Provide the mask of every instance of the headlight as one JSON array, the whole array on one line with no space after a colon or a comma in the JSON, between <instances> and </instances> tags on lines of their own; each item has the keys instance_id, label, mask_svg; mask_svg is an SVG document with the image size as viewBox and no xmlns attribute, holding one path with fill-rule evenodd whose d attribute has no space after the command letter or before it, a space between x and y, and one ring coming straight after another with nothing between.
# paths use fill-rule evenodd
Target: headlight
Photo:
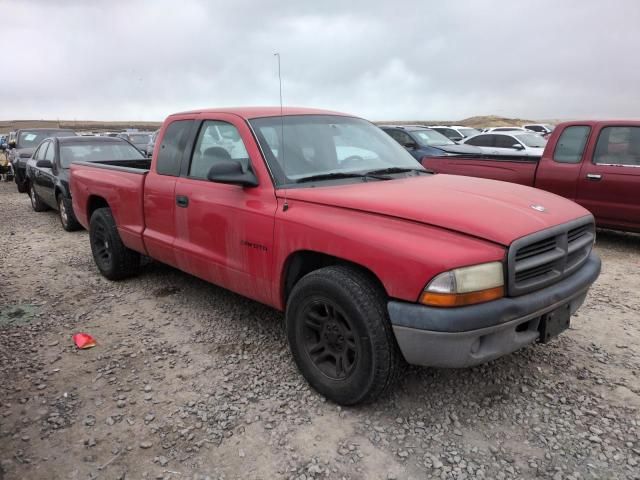
<instances>
[{"instance_id":1,"label":"headlight","mask_svg":"<svg viewBox=\"0 0 640 480\"><path fill-rule=\"evenodd\" d=\"M420 297L420 303L431 306L446 307L456 307L480 303L504 297L504 277L503 266L501 262L491 262L473 266L460 268L442 273L433 278L425 288Z\"/></svg>"}]
</instances>

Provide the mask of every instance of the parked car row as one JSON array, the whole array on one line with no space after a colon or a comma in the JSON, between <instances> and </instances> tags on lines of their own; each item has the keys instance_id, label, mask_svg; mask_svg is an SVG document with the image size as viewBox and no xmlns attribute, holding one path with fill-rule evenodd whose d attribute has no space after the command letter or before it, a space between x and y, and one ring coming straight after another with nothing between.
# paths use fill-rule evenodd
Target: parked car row
<instances>
[{"instance_id":1,"label":"parked car row","mask_svg":"<svg viewBox=\"0 0 640 480\"><path fill-rule=\"evenodd\" d=\"M141 152L131 144L118 138L104 137L90 137L76 136L74 137L53 137L41 143L31 159L27 162L26 175L32 207L37 212L44 211L50 208L58 211L61 223L64 229L68 231L77 230L80 226L73 211L69 181L69 168L74 161L94 162L98 161L107 162L126 160L144 162L146 161Z\"/></svg>"},{"instance_id":2,"label":"parked car row","mask_svg":"<svg viewBox=\"0 0 640 480\"><path fill-rule=\"evenodd\" d=\"M481 147L453 142L435 129L417 126L385 126L381 129L363 119L333 112L295 108L246 108L184 112L166 118L150 160L124 138L51 136L39 143L24 170L33 210L58 209L64 229L87 228L93 258L99 272L112 281L138 274L143 255L285 312L287 338L297 367L313 388L337 403L350 405L374 400L392 387L403 363L442 367L465 367L484 363L535 342L545 343L565 330L600 272L600 259L591 251L595 238L594 216L578 204L535 188L491 180L434 174L419 163L427 158L464 159L482 153ZM425 152L437 152L437 157L421 156Z\"/></svg>"}]
</instances>

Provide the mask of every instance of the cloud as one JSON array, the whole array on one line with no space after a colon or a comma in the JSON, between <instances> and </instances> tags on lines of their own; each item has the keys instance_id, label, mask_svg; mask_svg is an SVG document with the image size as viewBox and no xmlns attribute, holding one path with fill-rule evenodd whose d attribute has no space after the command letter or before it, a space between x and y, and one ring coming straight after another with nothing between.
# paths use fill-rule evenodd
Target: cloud
<instances>
[{"instance_id":1,"label":"cloud","mask_svg":"<svg viewBox=\"0 0 640 480\"><path fill-rule=\"evenodd\" d=\"M619 0L603 3L596 0L539 0L527 3L504 0L440 2L419 0L398 2L289 1L119 0L90 2L65 0L4 0L2 12L11 12L3 24L5 72L0 78L0 96L3 118L127 119L158 120L175 111L204 107L278 103L278 87L275 51L281 52L284 103L348 111L371 119L458 119L473 115L494 114L532 118L607 117L639 117L640 64L635 50L640 41L640 1Z\"/></svg>"}]
</instances>

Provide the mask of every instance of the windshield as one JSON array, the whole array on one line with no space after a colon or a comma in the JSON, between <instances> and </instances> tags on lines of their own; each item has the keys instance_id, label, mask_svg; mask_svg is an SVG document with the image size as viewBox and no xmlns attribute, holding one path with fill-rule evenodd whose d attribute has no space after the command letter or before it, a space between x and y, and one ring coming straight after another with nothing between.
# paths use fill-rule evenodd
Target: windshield
<instances>
[{"instance_id":1,"label":"windshield","mask_svg":"<svg viewBox=\"0 0 640 480\"><path fill-rule=\"evenodd\" d=\"M250 120L275 181L277 185L294 183L303 178L318 175L356 173L395 167L420 170L425 170L408 152L387 134L369 122L358 118L327 115L298 115L282 117L269 117ZM280 147L284 137L284 148Z\"/></svg>"},{"instance_id":2,"label":"windshield","mask_svg":"<svg viewBox=\"0 0 640 480\"><path fill-rule=\"evenodd\" d=\"M78 144L60 144L60 155L62 168L69 168L72 162L77 161L86 161L131 160L144 158L140 151L131 145L125 142L104 142L88 143Z\"/></svg>"},{"instance_id":3,"label":"windshield","mask_svg":"<svg viewBox=\"0 0 640 480\"><path fill-rule=\"evenodd\" d=\"M434 146L451 145L455 145L455 142L452 141L444 135L437 131L428 129L423 129L419 130L411 130L412 134L416 137L421 145L426 146Z\"/></svg>"},{"instance_id":4,"label":"windshield","mask_svg":"<svg viewBox=\"0 0 640 480\"><path fill-rule=\"evenodd\" d=\"M50 131L46 130L39 130L37 131L24 131L20 132L17 144L17 148L34 148L45 139L51 137L55 137L76 136L75 132L71 130L54 130Z\"/></svg>"},{"instance_id":5,"label":"windshield","mask_svg":"<svg viewBox=\"0 0 640 480\"><path fill-rule=\"evenodd\" d=\"M528 147L539 148L544 148L547 142L544 138L538 135L534 134L525 133L523 134L514 135L515 137Z\"/></svg>"},{"instance_id":6,"label":"windshield","mask_svg":"<svg viewBox=\"0 0 640 480\"><path fill-rule=\"evenodd\" d=\"M146 144L149 142L151 135L149 134L129 134L129 141L135 144Z\"/></svg>"},{"instance_id":7,"label":"windshield","mask_svg":"<svg viewBox=\"0 0 640 480\"><path fill-rule=\"evenodd\" d=\"M459 128L458 130L463 136L468 137L473 136L478 134L482 132L481 131L473 128Z\"/></svg>"}]
</instances>

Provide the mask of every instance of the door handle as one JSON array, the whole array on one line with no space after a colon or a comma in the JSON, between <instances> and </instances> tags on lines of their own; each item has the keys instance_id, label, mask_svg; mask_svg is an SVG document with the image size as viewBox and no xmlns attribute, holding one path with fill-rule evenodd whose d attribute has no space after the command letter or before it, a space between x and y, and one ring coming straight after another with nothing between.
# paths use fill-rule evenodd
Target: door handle
<instances>
[{"instance_id":1,"label":"door handle","mask_svg":"<svg viewBox=\"0 0 640 480\"><path fill-rule=\"evenodd\" d=\"M602 175L600 174L598 174L588 173L586 176L587 179L593 181L599 181L602 179Z\"/></svg>"},{"instance_id":2,"label":"door handle","mask_svg":"<svg viewBox=\"0 0 640 480\"><path fill-rule=\"evenodd\" d=\"M178 195L177 197L176 195L176 202L177 206L184 208L185 208L188 206L189 202L189 200L187 196Z\"/></svg>"}]
</instances>

